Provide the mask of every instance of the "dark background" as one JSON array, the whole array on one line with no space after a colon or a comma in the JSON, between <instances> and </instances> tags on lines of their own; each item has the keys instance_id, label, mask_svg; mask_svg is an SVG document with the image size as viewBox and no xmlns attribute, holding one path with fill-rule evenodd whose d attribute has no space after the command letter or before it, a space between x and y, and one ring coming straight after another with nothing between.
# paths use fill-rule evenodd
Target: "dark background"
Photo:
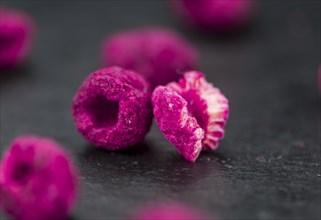
<instances>
[{"instance_id":1,"label":"dark background","mask_svg":"<svg viewBox=\"0 0 321 220\"><path fill-rule=\"evenodd\" d=\"M1 153L5 150L12 139L18 135L27 133L53 137L71 152L81 172L81 191L79 200L71 218L76 220L123 219L127 217L133 209L149 201L168 200L183 201L222 220L265 219L320 219L320 98L317 86L317 71L320 60L320 1L305 0L297 1L260 1L254 21L249 27L230 36L219 36L187 28L176 20L171 14L166 1L105 1L2 1L3 5L24 10L33 16L38 26L36 41L30 57L24 66L1 75ZM231 112L226 129L226 136L215 153L202 153L194 165L185 161L166 140L154 124L145 141L134 148L118 152L102 151L85 142L75 129L71 113L71 100L82 81L89 73L100 67L99 50L102 40L113 31L146 26L158 25L174 28L198 48L201 56L200 70L206 73L208 79L221 89L229 99Z\"/></svg>"}]
</instances>

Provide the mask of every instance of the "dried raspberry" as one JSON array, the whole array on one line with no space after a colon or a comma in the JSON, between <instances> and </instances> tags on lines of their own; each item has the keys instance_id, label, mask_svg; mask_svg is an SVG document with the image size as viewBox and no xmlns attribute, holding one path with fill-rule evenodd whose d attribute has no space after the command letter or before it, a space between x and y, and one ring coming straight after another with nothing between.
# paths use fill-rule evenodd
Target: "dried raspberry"
<instances>
[{"instance_id":1,"label":"dried raspberry","mask_svg":"<svg viewBox=\"0 0 321 220\"><path fill-rule=\"evenodd\" d=\"M69 158L68 154L54 141L48 138L32 136L20 136L14 140L2 159L0 173L0 203L3 210L8 214L20 220L41 220L46 219L50 220L65 219L74 204L77 192L78 180L76 170Z\"/></svg>"},{"instance_id":2,"label":"dried raspberry","mask_svg":"<svg viewBox=\"0 0 321 220\"><path fill-rule=\"evenodd\" d=\"M197 64L197 54L195 49L184 40L184 39L174 32L166 29L158 28L146 28L118 33L111 36L104 42L102 50L102 60L105 65L118 65L125 68L131 69L144 76L152 85L154 87L158 85L163 85L167 83L178 79L181 75L181 73L195 68Z\"/></svg>"},{"instance_id":3,"label":"dried raspberry","mask_svg":"<svg viewBox=\"0 0 321 220\"><path fill-rule=\"evenodd\" d=\"M223 30L230 30L243 25L248 21L252 13L253 9L253 5L251 0L179 0L171 1L175 10L180 17L189 23L195 26L206 29Z\"/></svg>"},{"instance_id":4,"label":"dried raspberry","mask_svg":"<svg viewBox=\"0 0 321 220\"><path fill-rule=\"evenodd\" d=\"M21 63L26 57L30 49L33 38L35 26L32 20L28 15L18 11L14 11L10 9L5 8L1 8L0 11L0 68L6 68L13 67Z\"/></svg>"},{"instance_id":5,"label":"dried raspberry","mask_svg":"<svg viewBox=\"0 0 321 220\"><path fill-rule=\"evenodd\" d=\"M184 204L176 202L166 202L168 203L163 202L163 203L150 204L137 210L130 219L135 220L195 220L199 219L200 220L213 219L206 216L202 213L200 213L192 208Z\"/></svg>"},{"instance_id":6,"label":"dried raspberry","mask_svg":"<svg viewBox=\"0 0 321 220\"><path fill-rule=\"evenodd\" d=\"M206 81L202 73L195 71L191 71L184 74L184 78L180 79L178 83L174 82L170 83L165 86L158 86L154 91L152 97L152 101L154 108L154 113L156 121L160 129L165 136L178 150L188 161L194 162L197 158L201 150L215 150L218 146L218 142L224 135L224 126L228 117L229 110L228 101L220 91L211 84Z\"/></svg>"},{"instance_id":7,"label":"dried raspberry","mask_svg":"<svg viewBox=\"0 0 321 220\"><path fill-rule=\"evenodd\" d=\"M143 140L151 125L152 119L151 100L150 102L151 92L149 84L140 76L134 72L114 66L98 70L87 77L80 88L73 100L73 105L72 109L77 129L88 141L100 147L110 150L117 150L131 146Z\"/></svg>"}]
</instances>

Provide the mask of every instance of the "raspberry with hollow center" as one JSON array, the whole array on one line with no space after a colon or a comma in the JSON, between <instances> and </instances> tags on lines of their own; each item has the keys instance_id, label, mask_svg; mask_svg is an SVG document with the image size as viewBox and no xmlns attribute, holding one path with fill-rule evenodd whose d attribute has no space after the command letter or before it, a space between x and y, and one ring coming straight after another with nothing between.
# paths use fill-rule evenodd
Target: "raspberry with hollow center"
<instances>
[{"instance_id":1,"label":"raspberry with hollow center","mask_svg":"<svg viewBox=\"0 0 321 220\"><path fill-rule=\"evenodd\" d=\"M115 66L98 70L88 76L83 83L73 100L72 110L77 129L88 141L100 147L110 150L116 150L132 146L143 140L149 130L152 121L151 92L149 83L135 72Z\"/></svg>"},{"instance_id":2,"label":"raspberry with hollow center","mask_svg":"<svg viewBox=\"0 0 321 220\"><path fill-rule=\"evenodd\" d=\"M32 136L20 136L11 143L10 147L4 155L1 161L0 168L0 204L2 209L8 214L20 220L41 220L46 219L50 220L61 219L65 219L74 204L77 192L78 184L78 173L67 153L62 149L58 143L48 138Z\"/></svg>"},{"instance_id":3,"label":"raspberry with hollow center","mask_svg":"<svg viewBox=\"0 0 321 220\"><path fill-rule=\"evenodd\" d=\"M191 71L184 74L184 78L180 79L179 82L172 82L164 86L158 86L154 91L152 97L152 101L154 109L154 114L157 124L164 135L188 161L194 162L197 158L201 150L215 150L218 146L218 142L224 135L224 128L229 112L229 108L228 101L218 88L207 82L203 74L196 71Z\"/></svg>"},{"instance_id":4,"label":"raspberry with hollow center","mask_svg":"<svg viewBox=\"0 0 321 220\"><path fill-rule=\"evenodd\" d=\"M145 28L121 32L111 35L104 43L102 49L102 60L104 65L116 65L133 70L140 74L151 83L153 87L159 85L163 85L167 83L178 79L183 72L193 69L197 66L197 53L195 49L179 35L173 31L163 28L155 27L153 28Z\"/></svg>"},{"instance_id":5,"label":"raspberry with hollow center","mask_svg":"<svg viewBox=\"0 0 321 220\"><path fill-rule=\"evenodd\" d=\"M7 8L1 7L0 12L0 68L8 68L13 67L19 64L24 60L30 49L33 38L35 27L34 23L28 15L21 12L12 10Z\"/></svg>"}]
</instances>

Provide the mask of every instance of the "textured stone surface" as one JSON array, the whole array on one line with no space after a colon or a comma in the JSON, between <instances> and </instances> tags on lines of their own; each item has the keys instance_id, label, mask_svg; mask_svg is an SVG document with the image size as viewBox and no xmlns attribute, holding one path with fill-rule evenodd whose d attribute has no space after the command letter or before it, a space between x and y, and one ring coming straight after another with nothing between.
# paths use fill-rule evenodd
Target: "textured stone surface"
<instances>
[{"instance_id":1,"label":"textured stone surface","mask_svg":"<svg viewBox=\"0 0 321 220\"><path fill-rule=\"evenodd\" d=\"M18 1L6 5L16 7L32 14L39 26L38 38L28 65L0 81L0 145L2 153L14 137L20 134L31 133L53 137L72 153L81 171L81 195L72 219L77 220L124 219L136 206L161 199L176 200L186 202L197 209L206 211L220 219L232 220L237 219L246 220L307 219L316 220L320 218L320 97L316 80L316 75L320 61L320 1L256 1L261 3L257 25L232 37L223 38L191 32L179 27L172 18L164 1L54 1ZM155 24L175 28L199 49L202 57L200 70L206 74L206 78L220 88L228 98L231 110L226 128L226 135L215 152L201 154L196 163L191 164L184 160L163 136L154 124L145 141L134 148L116 152L107 152L94 148L83 140L75 128L70 109L72 99L83 79L91 72L99 68L99 57L97 53L105 36L119 30Z\"/></svg>"}]
</instances>

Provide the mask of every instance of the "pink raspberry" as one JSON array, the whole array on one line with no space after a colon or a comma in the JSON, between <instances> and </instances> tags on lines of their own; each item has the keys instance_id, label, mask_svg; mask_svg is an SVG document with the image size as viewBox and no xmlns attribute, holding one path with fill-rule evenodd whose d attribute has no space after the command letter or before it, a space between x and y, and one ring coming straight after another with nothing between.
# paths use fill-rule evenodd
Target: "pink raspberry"
<instances>
[{"instance_id":1,"label":"pink raspberry","mask_svg":"<svg viewBox=\"0 0 321 220\"><path fill-rule=\"evenodd\" d=\"M137 210L134 214L131 219L134 220L201 220L214 219L208 217L203 214L196 211L192 208L181 203L175 202L170 202L166 203L161 203L151 204L141 208Z\"/></svg>"},{"instance_id":2,"label":"pink raspberry","mask_svg":"<svg viewBox=\"0 0 321 220\"><path fill-rule=\"evenodd\" d=\"M46 219L50 220L65 219L73 205L77 194L78 178L76 169L71 162L67 153L63 151L59 144L49 138L45 138L33 136L20 136L13 141L9 149L3 156L0 167L0 204L3 210L8 214L19 220L41 220Z\"/></svg>"},{"instance_id":3,"label":"pink raspberry","mask_svg":"<svg viewBox=\"0 0 321 220\"><path fill-rule=\"evenodd\" d=\"M230 30L241 26L245 24L249 19L252 13L253 9L253 4L252 0L174 0L176 1L171 1L173 5L175 10L180 17L185 20L189 23L195 26L206 29L223 30Z\"/></svg>"},{"instance_id":4,"label":"pink raspberry","mask_svg":"<svg viewBox=\"0 0 321 220\"><path fill-rule=\"evenodd\" d=\"M102 50L102 60L105 65L117 65L126 68L131 69L144 76L152 85L154 87L158 85L163 85L167 83L178 79L182 73L195 68L197 64L197 51L181 37L174 32L166 29L158 28L144 28L141 29L117 33L111 36L104 42Z\"/></svg>"},{"instance_id":5,"label":"pink raspberry","mask_svg":"<svg viewBox=\"0 0 321 220\"><path fill-rule=\"evenodd\" d=\"M88 141L100 147L110 150L117 150L131 146L143 140L151 125L152 119L152 111L150 98L151 94L150 85L140 76L135 72L114 66L101 69L89 75L85 80L73 100L73 104L72 109L77 129Z\"/></svg>"},{"instance_id":6,"label":"pink raspberry","mask_svg":"<svg viewBox=\"0 0 321 220\"><path fill-rule=\"evenodd\" d=\"M32 20L28 15L21 12L1 7L0 10L0 68L7 68L14 67L22 62L26 57L30 50L33 38L35 26Z\"/></svg>"},{"instance_id":7,"label":"pink raspberry","mask_svg":"<svg viewBox=\"0 0 321 220\"><path fill-rule=\"evenodd\" d=\"M164 135L188 161L194 162L197 158L201 150L215 150L218 146L218 142L224 135L224 127L228 117L229 109L228 101L220 91L211 84L207 82L203 74L196 71L191 71L184 74L184 78L180 79L178 83L174 82L170 83L165 86L158 86L154 91L152 97L152 101L154 109L154 114L157 124Z\"/></svg>"}]
</instances>

